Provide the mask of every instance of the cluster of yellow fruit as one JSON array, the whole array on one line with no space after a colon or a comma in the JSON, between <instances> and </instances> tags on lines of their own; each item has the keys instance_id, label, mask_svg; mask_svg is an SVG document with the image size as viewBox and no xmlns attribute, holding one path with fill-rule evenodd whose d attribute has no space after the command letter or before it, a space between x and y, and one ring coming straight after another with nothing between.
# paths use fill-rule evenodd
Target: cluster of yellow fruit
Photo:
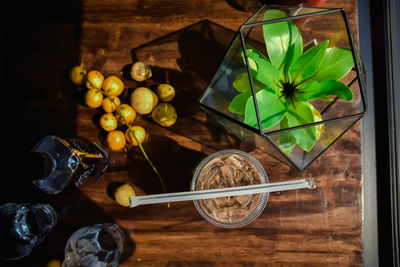
<instances>
[{"instance_id":1,"label":"cluster of yellow fruit","mask_svg":"<svg viewBox=\"0 0 400 267\"><path fill-rule=\"evenodd\" d=\"M79 65L70 70L70 78L73 83L79 85L85 85L88 90L85 93L84 101L87 106L94 109L102 107L105 113L100 118L100 124L101 128L108 132L106 140L109 148L114 151L118 151L124 148L127 141L136 147L145 140L146 132L143 127L136 125L132 125L136 117L136 113L143 114L148 114L152 112L151 117L158 123L163 126L170 126L175 123L177 117L175 109L173 107L172 118L170 114L167 120L165 115L166 107L160 103L157 107L158 99L156 94L150 89L143 87L136 88L131 95L131 105L127 104L121 104L119 97L125 89L124 83L119 77L112 75L105 78L102 73L96 70L92 70L87 73L85 69ZM166 99L165 95L171 100L176 93L173 87L166 84L158 85L157 92L161 99ZM117 129L119 124L129 126L124 133ZM171 108L167 107L169 113Z\"/></svg>"},{"instance_id":2,"label":"cluster of yellow fruit","mask_svg":"<svg viewBox=\"0 0 400 267\"><path fill-rule=\"evenodd\" d=\"M132 92L131 97L131 106L135 109L137 113L144 115L151 114L151 118L157 123L163 126L167 127L171 126L176 122L177 118L177 114L175 109L173 105L167 102L172 100L175 95L175 89L171 85L167 84L159 84L156 89L156 93L148 88L144 87L137 88ZM159 103L159 99L164 102Z\"/></svg>"}]
</instances>

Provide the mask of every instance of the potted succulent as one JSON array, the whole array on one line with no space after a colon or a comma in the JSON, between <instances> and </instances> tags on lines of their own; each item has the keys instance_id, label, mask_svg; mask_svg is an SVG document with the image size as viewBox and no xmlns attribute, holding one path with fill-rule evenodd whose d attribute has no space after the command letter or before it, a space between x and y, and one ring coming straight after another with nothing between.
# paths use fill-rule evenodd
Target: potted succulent
<instances>
[{"instance_id":1,"label":"potted succulent","mask_svg":"<svg viewBox=\"0 0 400 267\"><path fill-rule=\"evenodd\" d=\"M263 6L244 24L240 27L217 72L200 100L201 106L238 137L252 142L261 149L301 170L306 168L336 140L364 115L366 109L363 89L365 85L365 79L359 56L344 10L340 9L329 9L279 6ZM335 26L327 29L323 26L333 22Z\"/></svg>"}]
</instances>

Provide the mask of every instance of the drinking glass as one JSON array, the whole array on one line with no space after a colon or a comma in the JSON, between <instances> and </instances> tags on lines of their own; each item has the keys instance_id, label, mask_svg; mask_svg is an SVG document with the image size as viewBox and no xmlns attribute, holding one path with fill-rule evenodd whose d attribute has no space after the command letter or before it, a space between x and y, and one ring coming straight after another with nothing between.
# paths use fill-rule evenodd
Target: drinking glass
<instances>
[{"instance_id":1,"label":"drinking glass","mask_svg":"<svg viewBox=\"0 0 400 267\"><path fill-rule=\"evenodd\" d=\"M118 267L120 256L123 251L125 237L122 229L117 224L109 223L105 223L103 224L97 224L90 226L84 227L73 233L67 242L65 249L65 258L61 267L85 266L108 267Z\"/></svg>"},{"instance_id":2,"label":"drinking glass","mask_svg":"<svg viewBox=\"0 0 400 267\"><path fill-rule=\"evenodd\" d=\"M242 186L255 184L268 183L268 177L262 165L251 155L242 151L233 149L228 149L217 152L205 158L197 167L191 183L191 190L203 190ZM262 212L267 204L269 193L256 194L226 197L198 200L194 201L195 206L201 215L209 222L217 226L225 228L237 228L248 224L256 219Z\"/></svg>"},{"instance_id":3,"label":"drinking glass","mask_svg":"<svg viewBox=\"0 0 400 267\"><path fill-rule=\"evenodd\" d=\"M41 243L42 243L45 238L54 228L57 222L57 214L51 205L38 203L7 203L0 206L0 259L13 260L21 259L31 253L34 248Z\"/></svg>"}]
</instances>

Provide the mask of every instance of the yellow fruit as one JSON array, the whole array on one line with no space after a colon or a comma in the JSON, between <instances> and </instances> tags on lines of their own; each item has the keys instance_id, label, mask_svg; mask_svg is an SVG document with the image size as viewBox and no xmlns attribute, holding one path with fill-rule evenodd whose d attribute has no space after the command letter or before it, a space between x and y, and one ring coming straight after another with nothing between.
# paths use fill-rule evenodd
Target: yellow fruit
<instances>
[{"instance_id":1,"label":"yellow fruit","mask_svg":"<svg viewBox=\"0 0 400 267\"><path fill-rule=\"evenodd\" d=\"M132 65L132 66L130 74L133 79L140 82L145 80L151 77L152 76L152 72L150 67L142 62L137 62Z\"/></svg>"},{"instance_id":2,"label":"yellow fruit","mask_svg":"<svg viewBox=\"0 0 400 267\"><path fill-rule=\"evenodd\" d=\"M70 78L71 82L77 85L82 85L82 83L83 79L86 74L86 70L81 66L75 66L75 67L71 69L70 74Z\"/></svg>"},{"instance_id":3,"label":"yellow fruit","mask_svg":"<svg viewBox=\"0 0 400 267\"><path fill-rule=\"evenodd\" d=\"M107 135L107 142L108 146L111 150L118 151L124 148L126 144L126 141L124 133L120 131L116 130L112 131L110 131Z\"/></svg>"},{"instance_id":4,"label":"yellow fruit","mask_svg":"<svg viewBox=\"0 0 400 267\"><path fill-rule=\"evenodd\" d=\"M130 105L126 104L121 104L121 105L117 107L117 113L116 111L118 121L122 124L129 124L133 122L135 120L136 116L136 112Z\"/></svg>"},{"instance_id":5,"label":"yellow fruit","mask_svg":"<svg viewBox=\"0 0 400 267\"><path fill-rule=\"evenodd\" d=\"M102 87L106 94L112 96L118 96L123 92L124 88L124 84L121 79L114 75L107 77L104 81Z\"/></svg>"},{"instance_id":6,"label":"yellow fruit","mask_svg":"<svg viewBox=\"0 0 400 267\"><path fill-rule=\"evenodd\" d=\"M127 129L125 133L126 140L134 146L138 146L137 140L141 145L145 139L146 135L146 131L140 126L132 126L132 127ZM134 138L135 136L136 138L136 139Z\"/></svg>"},{"instance_id":7,"label":"yellow fruit","mask_svg":"<svg viewBox=\"0 0 400 267\"><path fill-rule=\"evenodd\" d=\"M103 99L102 106L105 112L114 112L116 109L120 104L121 103L119 98L116 96L110 96Z\"/></svg>"},{"instance_id":8,"label":"yellow fruit","mask_svg":"<svg viewBox=\"0 0 400 267\"><path fill-rule=\"evenodd\" d=\"M134 196L136 195L134 189L129 184L125 184L120 186L115 190L114 197L115 199L118 204L127 207L131 206L130 205L129 197Z\"/></svg>"},{"instance_id":9,"label":"yellow fruit","mask_svg":"<svg viewBox=\"0 0 400 267\"><path fill-rule=\"evenodd\" d=\"M94 70L88 72L85 84L88 89L100 89L102 88L102 84L104 80L104 76L98 71Z\"/></svg>"},{"instance_id":10,"label":"yellow fruit","mask_svg":"<svg viewBox=\"0 0 400 267\"><path fill-rule=\"evenodd\" d=\"M103 101L103 95L100 90L95 89L91 89L86 92L84 102L85 100L86 105L92 108L97 108L101 106Z\"/></svg>"},{"instance_id":11,"label":"yellow fruit","mask_svg":"<svg viewBox=\"0 0 400 267\"><path fill-rule=\"evenodd\" d=\"M56 259L52 259L54 260L49 261L46 266L47 267L60 267L61 265L61 261Z\"/></svg>"},{"instance_id":12,"label":"yellow fruit","mask_svg":"<svg viewBox=\"0 0 400 267\"><path fill-rule=\"evenodd\" d=\"M134 109L140 114L149 114L157 104L158 102L158 98L156 94L151 90L145 87L139 87L132 92L131 97L131 104Z\"/></svg>"},{"instance_id":13,"label":"yellow fruit","mask_svg":"<svg viewBox=\"0 0 400 267\"><path fill-rule=\"evenodd\" d=\"M177 118L177 114L175 109L174 106L169 103L164 102L156 106L151 115L151 116L154 121L162 126L168 127L173 125L176 122Z\"/></svg>"},{"instance_id":14,"label":"yellow fruit","mask_svg":"<svg viewBox=\"0 0 400 267\"><path fill-rule=\"evenodd\" d=\"M174 98L175 94L175 88L168 84L161 84L157 87L156 91L159 97L162 101L170 101Z\"/></svg>"},{"instance_id":15,"label":"yellow fruit","mask_svg":"<svg viewBox=\"0 0 400 267\"><path fill-rule=\"evenodd\" d=\"M100 126L106 131L112 131L116 129L118 125L118 123L117 119L114 115L113 113L106 113L102 115L100 119Z\"/></svg>"}]
</instances>

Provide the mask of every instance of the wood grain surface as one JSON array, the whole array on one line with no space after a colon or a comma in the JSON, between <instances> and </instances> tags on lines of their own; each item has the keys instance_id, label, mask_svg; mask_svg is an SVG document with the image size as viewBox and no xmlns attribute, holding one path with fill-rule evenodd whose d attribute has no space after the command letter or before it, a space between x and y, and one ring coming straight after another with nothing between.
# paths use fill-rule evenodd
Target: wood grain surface
<instances>
[{"instance_id":1,"label":"wood grain surface","mask_svg":"<svg viewBox=\"0 0 400 267\"><path fill-rule=\"evenodd\" d=\"M363 261L362 244L362 180L360 129L359 122L302 173L270 157L257 149L251 149L211 121L198 107L198 100L217 68L236 30L255 10L258 2L204 0L184 1L144 0L88 0L84 1L46 1L40 4L12 5L9 10L20 10L20 16L9 22L12 26L1 33L2 57L1 74L2 84L9 92L5 107L13 112L8 114L5 149L14 163L18 161L18 150L28 150L43 136L53 134L62 137L85 137L104 145L104 134L97 123L102 110L93 110L82 104L82 93L68 82L68 72L71 67L81 64L88 70L95 69L106 75L121 76L127 89L122 98L126 102L135 87L144 86L152 88L159 83L170 82L178 91L174 101L179 117L177 123L169 128L158 126L146 116L139 116L134 123L144 127L149 135L143 146L164 179L169 191L188 190L194 169L201 159L212 153L222 149L234 148L246 150L261 162L273 182L314 176L317 188L313 190L289 191L271 194L265 210L256 221L240 229L229 230L216 227L204 220L191 202L172 203L170 208L163 204L141 206L131 209L120 206L111 198L111 191L116 184L127 182L134 185L137 194L161 193L162 189L153 171L137 148L128 146L123 152L111 152L114 163L98 182L87 183L78 190L53 196L47 196L35 189L14 170L11 175L3 172L2 202L50 202L59 212L59 222L54 232L29 257L17 262L1 262L1 266L43 266L52 258L62 259L64 246L69 236L80 227L96 223L115 222L124 229L126 237L125 248L119 266L361 266ZM152 66L153 78L139 84L126 74L131 65L140 59ZM343 7L347 12L353 32L357 34L357 12L356 1L326 1L325 7ZM6 162L6 168L14 165Z\"/></svg>"}]
</instances>

